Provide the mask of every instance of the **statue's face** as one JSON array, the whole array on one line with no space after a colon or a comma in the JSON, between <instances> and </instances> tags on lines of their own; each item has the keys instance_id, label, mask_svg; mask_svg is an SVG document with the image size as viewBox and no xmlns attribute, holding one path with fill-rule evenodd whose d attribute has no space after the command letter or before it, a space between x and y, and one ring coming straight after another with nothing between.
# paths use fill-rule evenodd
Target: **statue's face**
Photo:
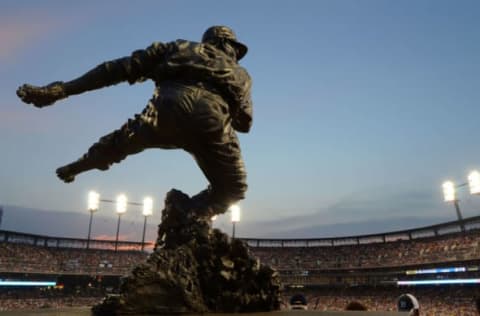
<instances>
[{"instance_id":1,"label":"statue's face","mask_svg":"<svg viewBox=\"0 0 480 316\"><path fill-rule=\"evenodd\" d=\"M238 61L237 57L239 53L236 47L228 40L220 40L216 41L206 41L203 43L209 44L222 51L228 56L236 61Z\"/></svg>"},{"instance_id":2,"label":"statue's face","mask_svg":"<svg viewBox=\"0 0 480 316\"><path fill-rule=\"evenodd\" d=\"M236 48L236 47L231 44L229 40L225 41L225 47L224 49L225 53L236 61L238 61L237 58L238 54L239 56L239 52Z\"/></svg>"}]
</instances>

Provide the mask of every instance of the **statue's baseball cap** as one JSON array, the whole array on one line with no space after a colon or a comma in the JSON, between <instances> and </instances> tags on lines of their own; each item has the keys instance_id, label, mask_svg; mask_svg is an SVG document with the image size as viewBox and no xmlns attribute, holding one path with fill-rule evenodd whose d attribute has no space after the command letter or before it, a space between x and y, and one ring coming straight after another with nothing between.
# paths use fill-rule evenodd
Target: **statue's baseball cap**
<instances>
[{"instance_id":1,"label":"statue's baseball cap","mask_svg":"<svg viewBox=\"0 0 480 316\"><path fill-rule=\"evenodd\" d=\"M234 32L231 28L224 26L212 26L205 31L202 38L202 42L206 42L213 41L216 39L223 39L227 40L236 48L238 53L236 58L239 60L245 56L249 48L244 44L238 41L236 36Z\"/></svg>"}]
</instances>

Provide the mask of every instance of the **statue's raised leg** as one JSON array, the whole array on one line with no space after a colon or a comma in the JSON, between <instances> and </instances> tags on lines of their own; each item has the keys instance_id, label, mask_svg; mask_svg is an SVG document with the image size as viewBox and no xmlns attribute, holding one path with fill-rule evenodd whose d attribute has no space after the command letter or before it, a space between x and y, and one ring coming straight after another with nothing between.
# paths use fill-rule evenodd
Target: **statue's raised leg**
<instances>
[{"instance_id":1,"label":"statue's raised leg","mask_svg":"<svg viewBox=\"0 0 480 316\"><path fill-rule=\"evenodd\" d=\"M99 141L92 145L87 152L78 160L57 169L56 173L60 179L67 183L74 181L75 176L79 174L93 169L106 170L114 163L118 163L124 159L129 155L135 154L140 152L147 148L158 147L154 145L155 136L153 127L149 123L142 119L142 115L136 115L134 119L131 119L120 128L111 133L100 138Z\"/></svg>"}]
</instances>

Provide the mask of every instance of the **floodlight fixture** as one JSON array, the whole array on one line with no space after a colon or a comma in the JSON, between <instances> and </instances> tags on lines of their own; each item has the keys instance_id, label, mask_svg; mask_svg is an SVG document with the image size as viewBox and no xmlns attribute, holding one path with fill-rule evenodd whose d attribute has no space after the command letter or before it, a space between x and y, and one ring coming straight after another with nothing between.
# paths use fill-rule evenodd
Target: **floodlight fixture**
<instances>
[{"instance_id":1,"label":"floodlight fixture","mask_svg":"<svg viewBox=\"0 0 480 316\"><path fill-rule=\"evenodd\" d=\"M98 210L99 208L100 195L96 192L94 191L90 191L88 194L88 209L90 212L94 212Z\"/></svg>"},{"instance_id":2,"label":"floodlight fixture","mask_svg":"<svg viewBox=\"0 0 480 316\"><path fill-rule=\"evenodd\" d=\"M152 198L148 197L145 197L143 201L143 207L142 214L145 216L149 216L153 214L153 202Z\"/></svg>"},{"instance_id":3,"label":"floodlight fixture","mask_svg":"<svg viewBox=\"0 0 480 316\"><path fill-rule=\"evenodd\" d=\"M235 205L230 206L231 216L231 222L233 223L240 222L240 208L237 204L233 204Z\"/></svg>"},{"instance_id":4,"label":"floodlight fixture","mask_svg":"<svg viewBox=\"0 0 480 316\"><path fill-rule=\"evenodd\" d=\"M127 197L123 194L122 194L117 197L116 210L117 214L120 215L126 213L127 207Z\"/></svg>"},{"instance_id":5,"label":"floodlight fixture","mask_svg":"<svg viewBox=\"0 0 480 316\"><path fill-rule=\"evenodd\" d=\"M468 181L469 189L471 194L480 194L480 174L478 171L474 170L468 175Z\"/></svg>"},{"instance_id":6,"label":"floodlight fixture","mask_svg":"<svg viewBox=\"0 0 480 316\"><path fill-rule=\"evenodd\" d=\"M443 189L444 199L445 202L451 202L456 200L456 196L455 187L454 183L451 181L445 181L442 186Z\"/></svg>"}]
</instances>

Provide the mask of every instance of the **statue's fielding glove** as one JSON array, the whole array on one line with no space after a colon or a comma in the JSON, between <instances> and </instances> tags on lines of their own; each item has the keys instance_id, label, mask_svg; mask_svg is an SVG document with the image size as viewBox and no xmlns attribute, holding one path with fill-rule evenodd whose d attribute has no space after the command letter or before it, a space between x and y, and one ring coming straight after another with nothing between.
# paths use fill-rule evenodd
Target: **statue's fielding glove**
<instances>
[{"instance_id":1,"label":"statue's fielding glove","mask_svg":"<svg viewBox=\"0 0 480 316\"><path fill-rule=\"evenodd\" d=\"M50 85L41 87L25 84L18 88L16 93L19 98L24 102L28 104L32 104L36 107L41 108L50 105L54 103L58 100L66 98L68 96L66 93L64 83L60 81L59 81L48 84Z\"/></svg>"}]
</instances>

